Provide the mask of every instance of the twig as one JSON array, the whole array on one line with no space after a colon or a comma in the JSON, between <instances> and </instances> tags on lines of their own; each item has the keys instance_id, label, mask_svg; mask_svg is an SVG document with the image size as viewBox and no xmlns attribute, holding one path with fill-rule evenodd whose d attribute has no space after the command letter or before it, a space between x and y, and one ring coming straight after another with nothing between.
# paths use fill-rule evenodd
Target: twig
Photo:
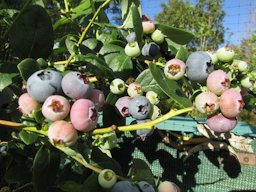
<instances>
[{"instance_id":1,"label":"twig","mask_svg":"<svg viewBox=\"0 0 256 192\"><path fill-rule=\"evenodd\" d=\"M33 184L34 183L31 182L27 183L11 191L14 192L18 192L25 188L33 185Z\"/></svg>"}]
</instances>

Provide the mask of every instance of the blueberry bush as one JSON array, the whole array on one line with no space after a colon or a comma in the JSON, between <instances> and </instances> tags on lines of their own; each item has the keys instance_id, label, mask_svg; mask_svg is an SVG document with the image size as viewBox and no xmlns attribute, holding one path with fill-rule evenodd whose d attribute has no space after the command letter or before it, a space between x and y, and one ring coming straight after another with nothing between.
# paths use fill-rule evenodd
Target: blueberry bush
<instances>
[{"instance_id":1,"label":"blueberry bush","mask_svg":"<svg viewBox=\"0 0 256 192\"><path fill-rule=\"evenodd\" d=\"M214 132L230 132L236 125L241 111L246 109L256 113L256 67L242 60L238 60L232 46L225 46L213 51L202 50L194 52L188 52L187 45L194 37L193 33L175 27L153 22L141 9L139 0L120 0L123 24L119 26L112 23L105 12L112 0L44 1L40 0L14 1L5 0L1 5L1 30L5 32L1 35L0 82L0 183L1 191L34 191L38 192L53 191L82 191L86 192L97 191L143 191L147 192L162 191L179 191L179 187L174 183L157 179L146 163L134 161L128 172L124 172L117 159L112 157L111 151L119 147L128 133L143 143L154 131L164 137L166 131L157 129L156 125L177 115L190 116L199 116L207 118L206 127ZM132 118L134 122L127 124L126 118Z\"/></svg>"}]
</instances>

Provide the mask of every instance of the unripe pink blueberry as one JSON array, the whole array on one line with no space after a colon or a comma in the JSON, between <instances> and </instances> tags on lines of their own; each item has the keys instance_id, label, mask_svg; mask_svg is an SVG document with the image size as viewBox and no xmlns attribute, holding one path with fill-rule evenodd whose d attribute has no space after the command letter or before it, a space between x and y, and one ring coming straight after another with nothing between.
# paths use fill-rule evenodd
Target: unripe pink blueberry
<instances>
[{"instance_id":1,"label":"unripe pink blueberry","mask_svg":"<svg viewBox=\"0 0 256 192\"><path fill-rule=\"evenodd\" d=\"M51 142L55 144L66 146L71 146L75 144L77 140L78 137L76 129L74 129L73 125L70 123L63 120L59 120L54 122L50 125L50 126L48 130L48 137Z\"/></svg>"},{"instance_id":2,"label":"unripe pink blueberry","mask_svg":"<svg viewBox=\"0 0 256 192\"><path fill-rule=\"evenodd\" d=\"M94 102L95 106L98 111L101 111L103 107L106 103L105 96L103 92L104 91L102 91L98 89L92 89L91 92L89 99Z\"/></svg>"},{"instance_id":3,"label":"unripe pink blueberry","mask_svg":"<svg viewBox=\"0 0 256 192\"><path fill-rule=\"evenodd\" d=\"M241 112L244 106L244 102L242 97L239 91L236 90L231 88L223 92L223 93L220 97L219 103L220 109L223 115L230 118L235 117Z\"/></svg>"},{"instance_id":4,"label":"unripe pink blueberry","mask_svg":"<svg viewBox=\"0 0 256 192\"><path fill-rule=\"evenodd\" d=\"M153 33L155 30L155 25L150 18L145 15L143 15L142 18L142 23L143 33L148 34Z\"/></svg>"},{"instance_id":5,"label":"unripe pink blueberry","mask_svg":"<svg viewBox=\"0 0 256 192\"><path fill-rule=\"evenodd\" d=\"M80 130L78 131L86 132L90 131L95 128L97 123L98 117L98 113L94 103L91 100L87 99L80 99L76 101L75 102L72 106L70 112L70 119L75 129Z\"/></svg>"},{"instance_id":6,"label":"unripe pink blueberry","mask_svg":"<svg viewBox=\"0 0 256 192\"><path fill-rule=\"evenodd\" d=\"M130 116L130 114L128 108L130 104L130 102L132 98L128 96L125 96L121 97L116 101L115 106L118 112L122 117L126 117Z\"/></svg>"},{"instance_id":7,"label":"unripe pink blueberry","mask_svg":"<svg viewBox=\"0 0 256 192\"><path fill-rule=\"evenodd\" d=\"M222 70L216 70L209 74L209 76L207 78L207 86L209 90L217 95L221 95L225 90L229 89L231 83L229 78L227 74L227 73Z\"/></svg>"},{"instance_id":8,"label":"unripe pink blueberry","mask_svg":"<svg viewBox=\"0 0 256 192\"><path fill-rule=\"evenodd\" d=\"M66 118L70 111L70 105L67 99L64 97L60 95L51 95L53 96L49 96L44 102L42 108L42 114L48 119L52 121L62 120L62 119Z\"/></svg>"},{"instance_id":9,"label":"unripe pink blueberry","mask_svg":"<svg viewBox=\"0 0 256 192\"><path fill-rule=\"evenodd\" d=\"M216 132L221 132L219 133L227 132L235 128L237 124L237 120L236 117L229 118L224 116L221 112L220 114L214 115L208 118L207 120L207 124L211 130L215 131Z\"/></svg>"},{"instance_id":10,"label":"unripe pink blueberry","mask_svg":"<svg viewBox=\"0 0 256 192\"><path fill-rule=\"evenodd\" d=\"M184 76L186 68L186 64L182 61L178 59L175 58L170 60L165 64L164 69L164 73L167 78L175 80L179 80L180 79Z\"/></svg>"},{"instance_id":11,"label":"unripe pink blueberry","mask_svg":"<svg viewBox=\"0 0 256 192\"><path fill-rule=\"evenodd\" d=\"M218 101L218 97L213 93L209 91L205 91L207 92L203 92L196 96L195 101L195 105L197 110L202 113L211 114L215 112L219 109Z\"/></svg>"},{"instance_id":12,"label":"unripe pink blueberry","mask_svg":"<svg viewBox=\"0 0 256 192\"><path fill-rule=\"evenodd\" d=\"M18 99L19 110L22 114L26 116L30 116L32 115L32 111L35 110L39 109L41 105L40 105L38 101L37 101L27 93L23 93Z\"/></svg>"},{"instance_id":13,"label":"unripe pink blueberry","mask_svg":"<svg viewBox=\"0 0 256 192\"><path fill-rule=\"evenodd\" d=\"M163 183L162 181L158 187L158 192L179 192L181 191L179 187L174 183L169 181L163 181Z\"/></svg>"},{"instance_id":14,"label":"unripe pink blueberry","mask_svg":"<svg viewBox=\"0 0 256 192\"><path fill-rule=\"evenodd\" d=\"M139 83L135 82L133 82L128 85L127 92L130 97L133 97L143 95L142 87Z\"/></svg>"}]
</instances>

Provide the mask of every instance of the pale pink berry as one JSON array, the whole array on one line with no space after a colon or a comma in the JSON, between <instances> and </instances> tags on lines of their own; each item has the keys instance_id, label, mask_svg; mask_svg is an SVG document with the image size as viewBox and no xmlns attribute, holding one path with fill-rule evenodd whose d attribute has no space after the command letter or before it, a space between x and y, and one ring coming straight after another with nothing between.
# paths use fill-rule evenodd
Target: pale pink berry
<instances>
[{"instance_id":1,"label":"pale pink berry","mask_svg":"<svg viewBox=\"0 0 256 192\"><path fill-rule=\"evenodd\" d=\"M186 64L182 61L178 59L175 58L170 60L165 64L164 69L164 73L167 78L175 80L179 80L180 79L184 76L186 68Z\"/></svg>"},{"instance_id":2,"label":"pale pink berry","mask_svg":"<svg viewBox=\"0 0 256 192\"><path fill-rule=\"evenodd\" d=\"M209 91L205 91L207 92L203 92L196 96L195 101L195 105L197 110L202 113L211 114L215 112L219 109L218 98L215 94Z\"/></svg>"},{"instance_id":3,"label":"pale pink berry","mask_svg":"<svg viewBox=\"0 0 256 192\"><path fill-rule=\"evenodd\" d=\"M38 101L37 101L27 93L23 93L19 98L18 100L19 110L23 115L27 116L31 116L33 111L34 110L35 110L39 109L41 105L40 105Z\"/></svg>"},{"instance_id":4,"label":"pale pink berry","mask_svg":"<svg viewBox=\"0 0 256 192\"><path fill-rule=\"evenodd\" d=\"M58 145L67 146L71 146L75 144L77 140L78 137L76 129L74 129L73 125L63 120L60 120L53 122L50 126L48 130L48 137L51 142Z\"/></svg>"},{"instance_id":5,"label":"pale pink berry","mask_svg":"<svg viewBox=\"0 0 256 192\"><path fill-rule=\"evenodd\" d=\"M66 118L70 111L70 105L68 101L65 97L58 95L52 95L47 98L43 104L42 109L42 114L48 119L52 121L62 120L62 119Z\"/></svg>"},{"instance_id":6,"label":"pale pink berry","mask_svg":"<svg viewBox=\"0 0 256 192\"><path fill-rule=\"evenodd\" d=\"M226 90L229 89L231 83L229 78L227 74L227 73L222 70L216 70L209 74L209 75L207 79L207 86L209 90L219 96L220 95Z\"/></svg>"},{"instance_id":7,"label":"pale pink berry","mask_svg":"<svg viewBox=\"0 0 256 192\"><path fill-rule=\"evenodd\" d=\"M128 96L122 96L124 97L120 97L116 102L115 105L117 112L118 110L118 115L119 113L122 117L126 117L130 116L130 114L128 108L130 104L130 102L132 98Z\"/></svg>"},{"instance_id":8,"label":"pale pink berry","mask_svg":"<svg viewBox=\"0 0 256 192\"><path fill-rule=\"evenodd\" d=\"M101 111L103 107L106 103L105 96L103 92L103 91L96 89L92 89L91 92L89 99L94 103L97 110L100 111Z\"/></svg>"},{"instance_id":9,"label":"pale pink berry","mask_svg":"<svg viewBox=\"0 0 256 192\"><path fill-rule=\"evenodd\" d=\"M143 15L142 18L142 23L143 33L148 34L153 33L155 30L155 25L149 17L145 15Z\"/></svg>"},{"instance_id":10,"label":"pale pink berry","mask_svg":"<svg viewBox=\"0 0 256 192\"><path fill-rule=\"evenodd\" d=\"M179 192L181 191L179 187L174 183L169 181L163 181L163 183L162 181L158 187L158 192Z\"/></svg>"},{"instance_id":11,"label":"pale pink berry","mask_svg":"<svg viewBox=\"0 0 256 192\"><path fill-rule=\"evenodd\" d=\"M239 91L238 91L234 89L229 89L225 91L224 91L222 95L220 97L219 103L220 109L223 115L230 118L235 117L241 112L244 106L244 102L242 97Z\"/></svg>"},{"instance_id":12,"label":"pale pink berry","mask_svg":"<svg viewBox=\"0 0 256 192\"><path fill-rule=\"evenodd\" d=\"M87 99L80 99L76 101L75 102L72 106L70 112L70 119L75 129L80 130L78 131L86 132L90 131L95 128L97 123L98 117L98 112L95 106L95 105L91 100Z\"/></svg>"},{"instance_id":13,"label":"pale pink berry","mask_svg":"<svg viewBox=\"0 0 256 192\"><path fill-rule=\"evenodd\" d=\"M235 128L237 124L237 120L236 117L229 118L224 116L224 115L220 113L220 114L215 115L208 118L207 120L207 124L211 130L215 131L216 132L227 132Z\"/></svg>"}]
</instances>

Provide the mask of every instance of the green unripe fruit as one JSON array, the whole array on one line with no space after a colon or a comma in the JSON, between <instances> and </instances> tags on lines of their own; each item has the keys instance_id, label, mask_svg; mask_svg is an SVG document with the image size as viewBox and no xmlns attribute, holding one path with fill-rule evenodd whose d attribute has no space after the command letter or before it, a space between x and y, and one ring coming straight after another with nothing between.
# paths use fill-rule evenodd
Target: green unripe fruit
<instances>
[{"instance_id":1,"label":"green unripe fruit","mask_svg":"<svg viewBox=\"0 0 256 192\"><path fill-rule=\"evenodd\" d=\"M109 189L113 187L117 180L117 176L116 176L115 172L110 169L105 169L101 171L98 176L98 182L100 186L106 189Z\"/></svg>"},{"instance_id":2,"label":"green unripe fruit","mask_svg":"<svg viewBox=\"0 0 256 192\"><path fill-rule=\"evenodd\" d=\"M212 60L213 65L214 64L217 64L219 60L218 61L217 53L215 51L209 50L207 52L210 56Z\"/></svg>"},{"instance_id":3,"label":"green unripe fruit","mask_svg":"<svg viewBox=\"0 0 256 192\"><path fill-rule=\"evenodd\" d=\"M126 91L125 82L121 79L117 78L113 80L110 85L110 91L114 94L120 95L120 94L124 93L125 89Z\"/></svg>"},{"instance_id":4,"label":"green unripe fruit","mask_svg":"<svg viewBox=\"0 0 256 192\"><path fill-rule=\"evenodd\" d=\"M125 51L124 49L126 55L130 57L134 57L132 58L138 57L141 53L141 51L139 47L138 42L132 42L128 43L125 47Z\"/></svg>"},{"instance_id":5,"label":"green unripe fruit","mask_svg":"<svg viewBox=\"0 0 256 192\"><path fill-rule=\"evenodd\" d=\"M230 46L224 46L226 47L222 47L217 50L217 55L218 59L222 62L231 62L234 58L235 53L234 52L233 48Z\"/></svg>"},{"instance_id":6,"label":"green unripe fruit","mask_svg":"<svg viewBox=\"0 0 256 192\"><path fill-rule=\"evenodd\" d=\"M160 30L156 29L151 35L152 40L157 43L159 44L163 43L165 36Z\"/></svg>"}]
</instances>

